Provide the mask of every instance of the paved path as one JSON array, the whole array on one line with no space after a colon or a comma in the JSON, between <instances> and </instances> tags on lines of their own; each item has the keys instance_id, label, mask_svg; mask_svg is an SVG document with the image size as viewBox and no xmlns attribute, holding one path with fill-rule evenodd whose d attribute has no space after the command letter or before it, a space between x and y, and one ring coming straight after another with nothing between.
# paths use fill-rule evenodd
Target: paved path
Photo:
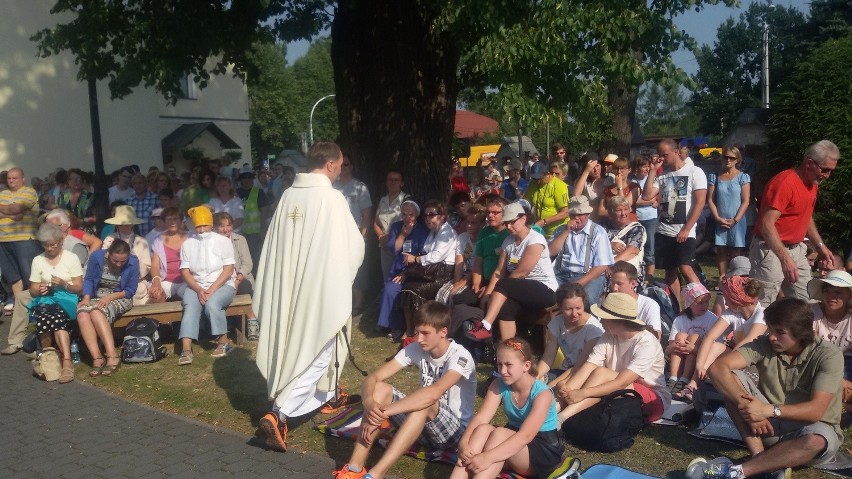
<instances>
[{"instance_id":1,"label":"paved path","mask_svg":"<svg viewBox=\"0 0 852 479\"><path fill-rule=\"evenodd\" d=\"M68 384L49 383L33 378L31 365L21 353L0 358L0 478L90 477L117 478L195 477L214 478L231 476L289 478L330 477L335 465L333 459L313 454L276 453L249 443L251 437L129 402L79 381ZM8 331L9 316L5 316L0 331L3 347Z\"/></svg>"}]
</instances>

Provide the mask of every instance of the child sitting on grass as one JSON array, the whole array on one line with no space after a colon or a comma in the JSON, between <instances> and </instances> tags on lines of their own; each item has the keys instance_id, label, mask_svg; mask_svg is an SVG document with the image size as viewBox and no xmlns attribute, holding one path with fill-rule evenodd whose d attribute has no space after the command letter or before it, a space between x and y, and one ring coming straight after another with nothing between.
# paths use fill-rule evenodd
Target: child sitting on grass
<instances>
[{"instance_id":1,"label":"child sitting on grass","mask_svg":"<svg viewBox=\"0 0 852 479\"><path fill-rule=\"evenodd\" d=\"M546 478L559 464L564 449L559 436L556 410L553 393L544 382L537 380L532 362L533 357L529 343L521 338L516 337L500 342L496 352L499 377L490 384L481 407L472 419L459 442L457 463L450 477L456 479L475 477L495 477L506 468L527 477ZM504 427L495 427L490 424L501 402L509 423Z\"/></svg>"},{"instance_id":2,"label":"child sitting on grass","mask_svg":"<svg viewBox=\"0 0 852 479\"><path fill-rule=\"evenodd\" d=\"M598 339L603 333L603 328L599 319L584 310L586 296L585 289L577 283L565 283L556 290L556 301L560 314L550 320L547 326L547 334L545 350L537 366L539 379L553 386L559 382L567 380L570 376L572 371L585 362ZM558 368L552 368L558 350L561 350L564 359Z\"/></svg>"},{"instance_id":3,"label":"child sitting on grass","mask_svg":"<svg viewBox=\"0 0 852 479\"><path fill-rule=\"evenodd\" d=\"M665 351L670 357L667 385L671 390L673 399L691 401L698 383L693 378L696 368L696 359L699 346L707 333L717 321L717 317L709 309L710 294L706 287L697 282L687 284L682 290L681 296L685 305L685 309L673 322L668 344Z\"/></svg>"}]
</instances>

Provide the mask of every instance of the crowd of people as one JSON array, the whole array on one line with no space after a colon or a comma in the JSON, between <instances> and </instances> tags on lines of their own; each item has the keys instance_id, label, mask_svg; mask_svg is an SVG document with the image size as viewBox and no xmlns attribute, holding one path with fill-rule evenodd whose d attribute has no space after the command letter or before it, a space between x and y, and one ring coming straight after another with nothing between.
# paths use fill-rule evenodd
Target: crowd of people
<instances>
[{"instance_id":1,"label":"crowd of people","mask_svg":"<svg viewBox=\"0 0 852 479\"><path fill-rule=\"evenodd\" d=\"M365 236L377 236L383 288L376 327L402 345L386 364L366 377L361 389L364 411L361 433L350 461L336 474L338 478L380 478L416 440L430 447L459 451L453 477L491 477L505 468L533 478L565 473L559 427L616 390L633 389L641 398L645 421L657 421L674 399L689 402L708 378L719 391L752 456L744 463L695 460L688 468L689 477L746 477L830 460L842 441L841 413L852 404L852 277L822 239L812 216L820 183L829 178L841 156L832 142L818 141L804 152L802 163L769 180L756 206L740 148L727 147L709 174L671 139L661 141L655 154L633 158L587 153L575 162L558 143L551 158L503 158L468 172L452 167L449 198L420 201L407 193L401 171L387 171L385 191L375 208L366 185L355 178L352 163L333 143L319 143L309 150L307 174L281 168L226 170L217 160L182 174L152 169L146 177L130 166L112 175L110 228L95 236L92 197L84 171L70 170L28 187L19 167L6 172L7 189L0 191L0 261L13 321L4 355L21 350L28 321L34 323L41 348L57 347L62 359L61 383L74 380L70 332L76 328L93 361L92 377L113 375L120 367L110 324L135 305L176 299L183 302L178 365L191 364L204 317L216 342L214 358L231 352L224 311L236 293L254 294L254 314L248 319L248 337L258 341L257 365L266 380L272 408L259 423L270 449L287 450L287 420L339 400L339 360L348 354L351 318L361 313L370 281L363 261ZM696 266L697 230L709 215L721 276L715 302ZM660 268L677 312L664 339L660 304L640 292ZM478 413L474 409L479 351L493 344L496 376ZM420 368L421 388L407 395L390 385L391 378L408 365ZM396 434L377 463L367 469L370 448L386 422L397 425ZM545 324L546 338L541 356L536 358L524 331ZM504 428L489 425L500 404L510 420ZM758 371L757 381L740 371L751 365ZM821 275L812 279L810 260L820 267Z\"/></svg>"}]
</instances>

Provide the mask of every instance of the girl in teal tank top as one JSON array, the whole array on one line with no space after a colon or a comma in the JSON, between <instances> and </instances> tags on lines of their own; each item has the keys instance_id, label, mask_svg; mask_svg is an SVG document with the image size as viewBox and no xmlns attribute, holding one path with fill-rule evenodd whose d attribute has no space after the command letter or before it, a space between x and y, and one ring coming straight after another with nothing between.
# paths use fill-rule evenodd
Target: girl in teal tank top
<instances>
[{"instance_id":1,"label":"girl in teal tank top","mask_svg":"<svg viewBox=\"0 0 852 479\"><path fill-rule=\"evenodd\" d=\"M545 384L537 379L530 345L526 340L517 337L500 342L497 349L497 370L500 375L489 387L482 406L472 419L459 443L458 460L450 479L468 478L480 474L484 477L497 477L502 470L509 470L527 477L546 478L560 463L564 448L559 439L556 407L553 393ZM507 426L493 427L490 422L501 403L509 419Z\"/></svg>"}]
</instances>

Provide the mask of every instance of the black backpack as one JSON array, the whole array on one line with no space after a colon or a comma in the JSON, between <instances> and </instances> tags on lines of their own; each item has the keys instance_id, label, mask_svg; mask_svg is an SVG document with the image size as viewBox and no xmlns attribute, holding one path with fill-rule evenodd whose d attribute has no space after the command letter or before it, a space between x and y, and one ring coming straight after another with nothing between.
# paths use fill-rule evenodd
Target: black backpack
<instances>
[{"instance_id":1,"label":"black backpack","mask_svg":"<svg viewBox=\"0 0 852 479\"><path fill-rule=\"evenodd\" d=\"M645 425L645 420L642 410L642 398L635 390L623 389L612 393L602 398L600 402L588 408L565 420L562 426L562 433L565 439L574 446L587 451L600 452L615 452L631 447L635 437Z\"/></svg>"},{"instance_id":2,"label":"black backpack","mask_svg":"<svg viewBox=\"0 0 852 479\"><path fill-rule=\"evenodd\" d=\"M166 347L162 344L158 330L160 324L157 320L146 317L140 317L132 320L125 329L125 335L122 346L122 361L126 363L135 363L156 362L166 356Z\"/></svg>"}]
</instances>

